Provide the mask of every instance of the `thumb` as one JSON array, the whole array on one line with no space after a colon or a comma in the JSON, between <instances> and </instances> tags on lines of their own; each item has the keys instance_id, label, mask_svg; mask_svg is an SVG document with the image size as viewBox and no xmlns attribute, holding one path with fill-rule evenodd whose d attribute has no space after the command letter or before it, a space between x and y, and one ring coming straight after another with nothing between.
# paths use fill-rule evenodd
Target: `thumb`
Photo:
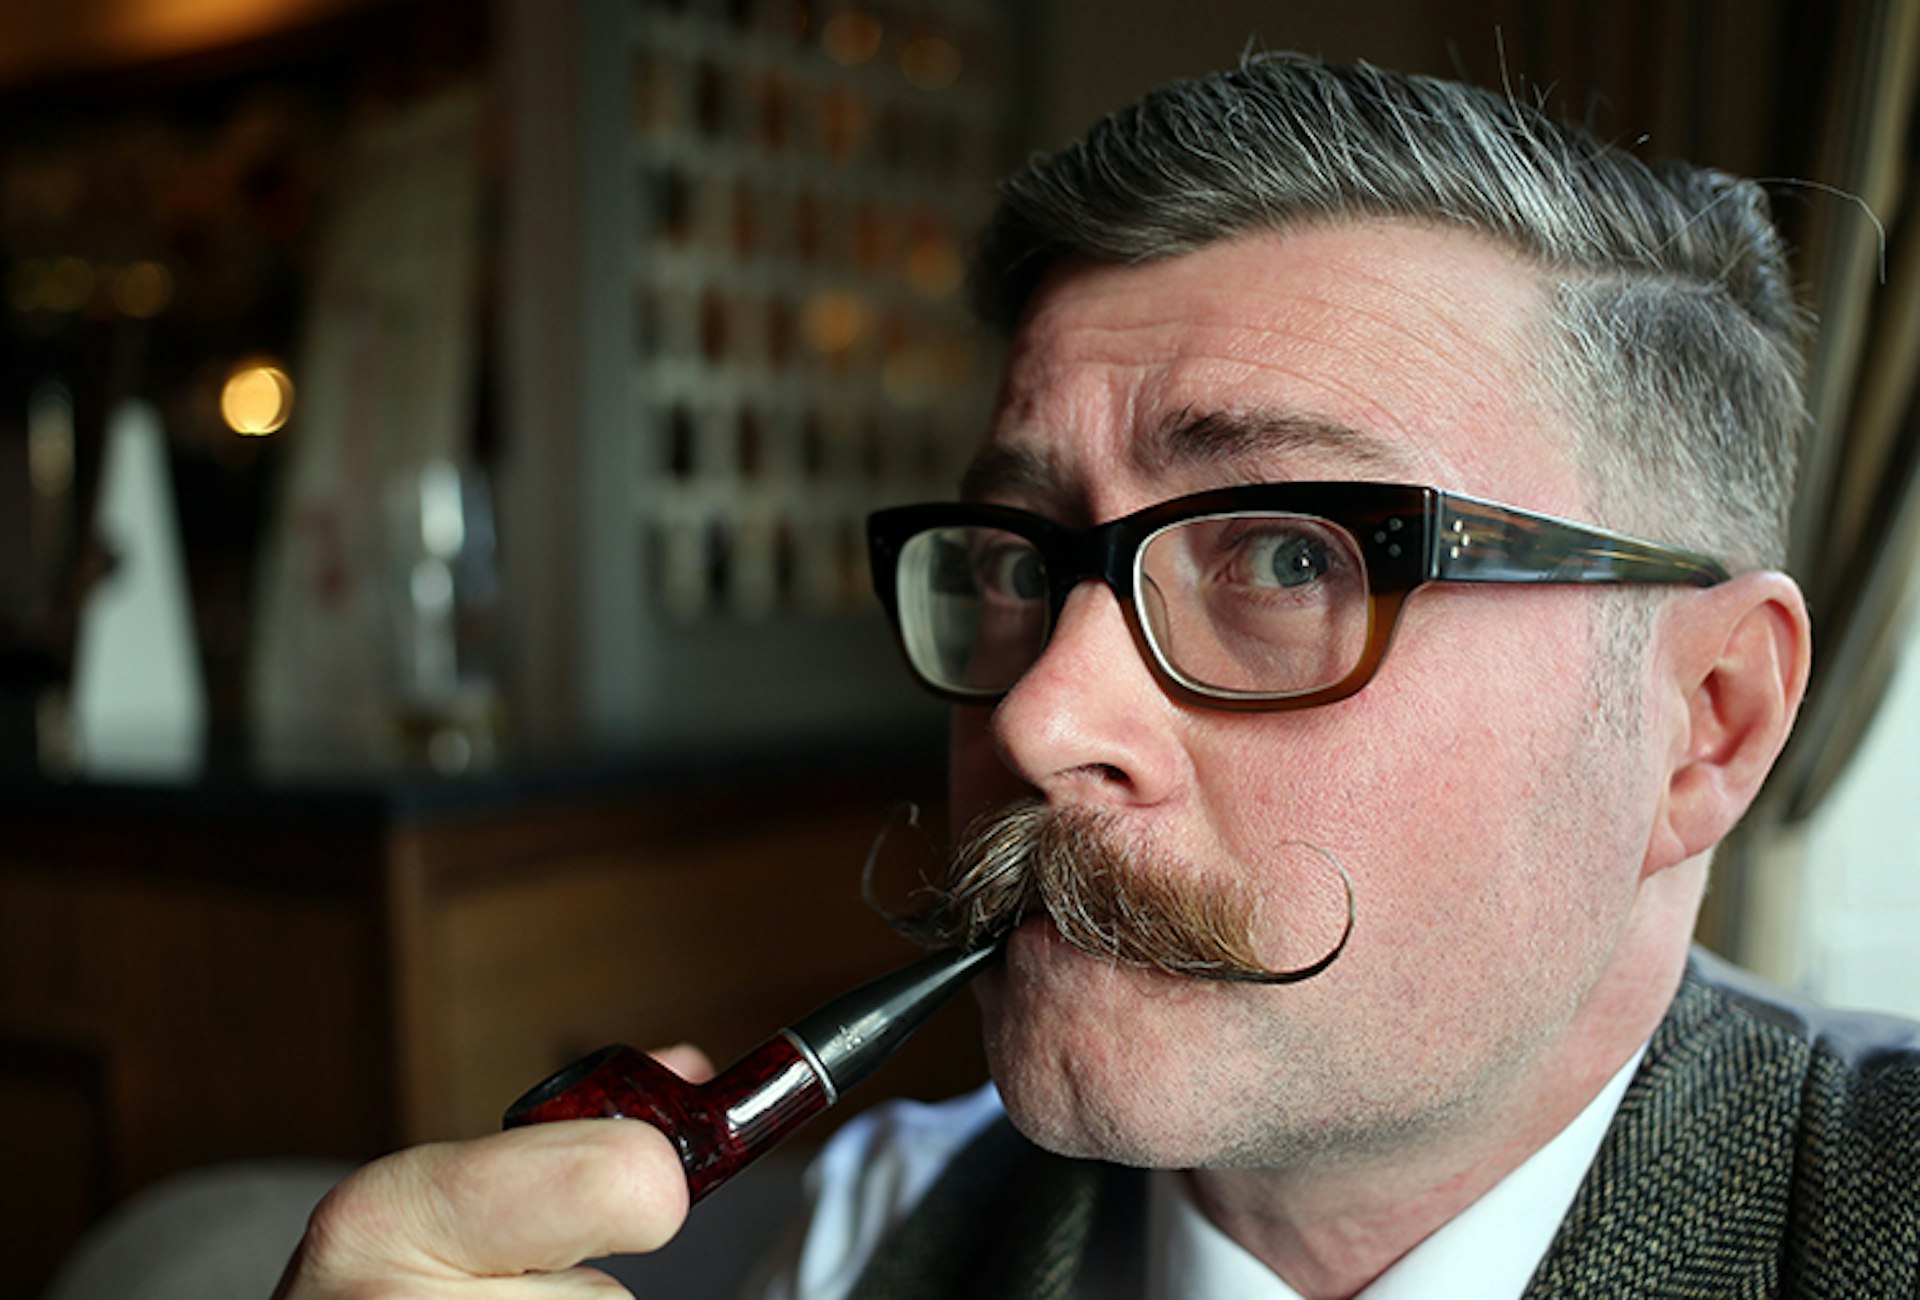
<instances>
[{"instance_id":1,"label":"thumb","mask_svg":"<svg viewBox=\"0 0 1920 1300\"><path fill-rule=\"evenodd\" d=\"M353 1277L442 1277L502 1276L567 1268L588 1257L656 1250L678 1231L689 1209L683 1169L669 1140L648 1125L628 1120L581 1120L528 1127L469 1141L429 1145L402 1152L367 1166L336 1188L315 1212L302 1250L309 1262Z\"/></svg>"}]
</instances>

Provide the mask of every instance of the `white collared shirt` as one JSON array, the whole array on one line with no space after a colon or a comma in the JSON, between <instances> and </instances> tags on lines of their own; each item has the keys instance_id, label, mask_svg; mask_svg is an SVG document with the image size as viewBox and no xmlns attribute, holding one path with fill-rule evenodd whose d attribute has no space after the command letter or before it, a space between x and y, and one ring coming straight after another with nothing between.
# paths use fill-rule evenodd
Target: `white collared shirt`
<instances>
[{"instance_id":1,"label":"white collared shirt","mask_svg":"<svg viewBox=\"0 0 1920 1300\"><path fill-rule=\"evenodd\" d=\"M1599 1147L1644 1051L1636 1053L1566 1128L1453 1219L1428 1236L1356 1296L1354 1300L1518 1300L1553 1239ZM1158 1171L1151 1175L1143 1300L1300 1300L1297 1292L1210 1221L1194 1203L1178 1175ZM1113 1292L1083 1294L1076 1300L1108 1300Z\"/></svg>"},{"instance_id":2,"label":"white collared shirt","mask_svg":"<svg viewBox=\"0 0 1920 1300\"><path fill-rule=\"evenodd\" d=\"M910 1211L948 1162L983 1128L1004 1113L990 1084L976 1092L936 1106L894 1102L854 1119L832 1138L806 1176L810 1213L792 1249L774 1262L769 1279L749 1293L765 1300L842 1300L889 1229ZM1354 1300L1517 1300L1548 1248L1595 1155L1645 1049L1635 1054L1567 1127L1466 1209L1417 1245L1358 1295ZM1162 1171L1150 1175L1147 1217L1141 1257L1095 1259L1075 1287L1075 1300L1299 1300L1298 1293L1210 1221L1193 1202L1178 1174Z\"/></svg>"}]
</instances>

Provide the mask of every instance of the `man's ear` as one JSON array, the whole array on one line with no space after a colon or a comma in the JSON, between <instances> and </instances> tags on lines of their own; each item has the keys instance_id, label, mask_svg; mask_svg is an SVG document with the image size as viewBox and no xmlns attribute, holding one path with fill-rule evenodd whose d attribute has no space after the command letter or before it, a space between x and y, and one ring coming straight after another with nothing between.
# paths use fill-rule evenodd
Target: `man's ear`
<instances>
[{"instance_id":1,"label":"man's ear","mask_svg":"<svg viewBox=\"0 0 1920 1300\"><path fill-rule=\"evenodd\" d=\"M1806 686L1810 666L1811 628L1804 600L1795 582L1779 572L1754 572L1668 602L1657 639L1656 684L1668 706L1658 715L1667 735L1668 778L1642 873L1648 875L1704 852L1718 843L1744 814L1786 742Z\"/></svg>"}]
</instances>

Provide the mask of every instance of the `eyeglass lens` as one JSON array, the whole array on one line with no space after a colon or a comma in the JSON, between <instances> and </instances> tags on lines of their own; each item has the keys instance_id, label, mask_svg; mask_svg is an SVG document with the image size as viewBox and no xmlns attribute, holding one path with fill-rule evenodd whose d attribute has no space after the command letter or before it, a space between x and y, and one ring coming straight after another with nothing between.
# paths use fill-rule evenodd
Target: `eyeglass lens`
<instances>
[{"instance_id":1,"label":"eyeglass lens","mask_svg":"<svg viewBox=\"0 0 1920 1300\"><path fill-rule=\"evenodd\" d=\"M1370 614L1365 566L1354 538L1332 522L1294 514L1242 513L1184 520L1151 534L1136 556L1133 586L1140 622L1162 667L1198 691L1280 697L1314 691L1341 681L1359 664L1367 645ZM1040 657L1050 631L1051 607L1045 559L1033 544L1017 534L985 527L957 526L917 533L901 550L896 579L902 637L914 666L931 684L948 690L983 694L1004 692Z\"/></svg>"}]
</instances>

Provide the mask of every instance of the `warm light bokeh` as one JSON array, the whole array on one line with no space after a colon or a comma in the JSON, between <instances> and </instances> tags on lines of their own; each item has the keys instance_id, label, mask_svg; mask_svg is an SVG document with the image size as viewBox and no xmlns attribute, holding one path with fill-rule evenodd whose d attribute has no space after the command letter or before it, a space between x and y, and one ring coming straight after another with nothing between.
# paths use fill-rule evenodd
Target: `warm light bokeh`
<instances>
[{"instance_id":1,"label":"warm light bokeh","mask_svg":"<svg viewBox=\"0 0 1920 1300\"><path fill-rule=\"evenodd\" d=\"M237 368L223 386L220 399L221 413L228 426L235 432L244 436L265 436L283 428L291 414L294 392L291 380L279 366L262 362L252 362Z\"/></svg>"},{"instance_id":2,"label":"warm light bokeh","mask_svg":"<svg viewBox=\"0 0 1920 1300\"><path fill-rule=\"evenodd\" d=\"M0 0L0 84L34 80L59 72L91 71L185 55L266 36L376 3L372 0L68 0L56 5L37 0Z\"/></svg>"}]
</instances>

